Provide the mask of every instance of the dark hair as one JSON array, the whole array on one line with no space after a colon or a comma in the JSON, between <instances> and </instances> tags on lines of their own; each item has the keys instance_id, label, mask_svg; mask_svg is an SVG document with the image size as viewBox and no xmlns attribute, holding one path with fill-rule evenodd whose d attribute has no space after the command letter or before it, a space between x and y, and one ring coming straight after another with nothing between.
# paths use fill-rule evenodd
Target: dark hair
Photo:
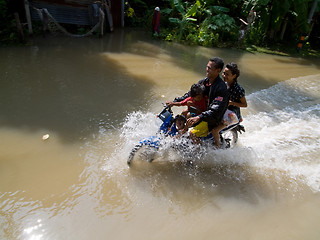
<instances>
[{"instance_id":1,"label":"dark hair","mask_svg":"<svg viewBox=\"0 0 320 240\"><path fill-rule=\"evenodd\" d=\"M240 70L238 68L237 64L233 62L229 63L226 65L226 68L228 68L234 76L235 73L236 76L234 80L237 81L238 78L240 74Z\"/></svg>"},{"instance_id":2,"label":"dark hair","mask_svg":"<svg viewBox=\"0 0 320 240\"><path fill-rule=\"evenodd\" d=\"M191 86L190 95L192 97L196 97L196 96L201 94L202 96L203 94L205 90L205 89L204 85L197 83L196 83Z\"/></svg>"},{"instance_id":3,"label":"dark hair","mask_svg":"<svg viewBox=\"0 0 320 240\"><path fill-rule=\"evenodd\" d=\"M185 116L181 115L177 115L174 119L174 122L179 121L183 121L185 124L187 120Z\"/></svg>"},{"instance_id":4,"label":"dark hair","mask_svg":"<svg viewBox=\"0 0 320 240\"><path fill-rule=\"evenodd\" d=\"M215 63L215 68L218 69L218 68L222 70L224 66L224 63L222 59L218 57L212 57L214 58L210 58L209 62L210 61Z\"/></svg>"}]
</instances>

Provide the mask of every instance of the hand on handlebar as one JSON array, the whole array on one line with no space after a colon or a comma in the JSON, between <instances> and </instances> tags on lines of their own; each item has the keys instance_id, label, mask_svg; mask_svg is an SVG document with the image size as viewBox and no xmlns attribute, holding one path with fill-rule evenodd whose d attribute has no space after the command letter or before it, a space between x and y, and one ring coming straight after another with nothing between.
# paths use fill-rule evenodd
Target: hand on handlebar
<instances>
[{"instance_id":1,"label":"hand on handlebar","mask_svg":"<svg viewBox=\"0 0 320 240\"><path fill-rule=\"evenodd\" d=\"M173 102L171 101L167 101L166 104L166 106L172 107L173 106Z\"/></svg>"}]
</instances>

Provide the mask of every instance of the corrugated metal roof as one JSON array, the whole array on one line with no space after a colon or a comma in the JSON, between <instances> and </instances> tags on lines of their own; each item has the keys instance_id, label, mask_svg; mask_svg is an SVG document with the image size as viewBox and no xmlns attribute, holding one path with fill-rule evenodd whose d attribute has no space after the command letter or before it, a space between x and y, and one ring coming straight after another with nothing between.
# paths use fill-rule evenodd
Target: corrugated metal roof
<instances>
[{"instance_id":1,"label":"corrugated metal roof","mask_svg":"<svg viewBox=\"0 0 320 240\"><path fill-rule=\"evenodd\" d=\"M72 4L87 5L93 4L93 3L97 1L95 0L65 0L66 3Z\"/></svg>"},{"instance_id":2,"label":"corrugated metal roof","mask_svg":"<svg viewBox=\"0 0 320 240\"><path fill-rule=\"evenodd\" d=\"M92 23L90 20L88 6L92 4L93 0L83 0L75 1L69 0L63 1L53 1L47 0L46 2L42 1L30 1L30 6L40 9L45 7L49 12L55 19L58 23L74 24L81 25L91 25ZM31 7L31 17L36 20L40 20L39 16L36 10ZM65 4L61 3L65 1ZM75 2L78 4L73 4Z\"/></svg>"},{"instance_id":3,"label":"corrugated metal roof","mask_svg":"<svg viewBox=\"0 0 320 240\"><path fill-rule=\"evenodd\" d=\"M93 17L89 13L88 7L97 2L97 0L29 0L30 5L31 17L36 20L40 20L38 13L31 7L33 6L37 8L46 8L53 17L60 23L64 23L82 25L93 25L99 20L95 19L90 19ZM113 21L114 26L123 26L123 10L124 0L110 0L112 5L111 11L112 15Z\"/></svg>"},{"instance_id":4,"label":"corrugated metal roof","mask_svg":"<svg viewBox=\"0 0 320 240\"><path fill-rule=\"evenodd\" d=\"M38 2L39 3L45 3L55 5L63 5L80 6L87 6L96 2L96 0L29 0L30 3Z\"/></svg>"}]
</instances>

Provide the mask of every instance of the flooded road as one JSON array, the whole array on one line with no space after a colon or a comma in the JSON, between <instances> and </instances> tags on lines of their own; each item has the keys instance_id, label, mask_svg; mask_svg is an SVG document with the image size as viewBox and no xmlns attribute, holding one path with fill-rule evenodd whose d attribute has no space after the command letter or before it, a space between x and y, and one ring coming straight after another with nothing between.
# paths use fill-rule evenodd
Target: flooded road
<instances>
[{"instance_id":1,"label":"flooded road","mask_svg":"<svg viewBox=\"0 0 320 240\"><path fill-rule=\"evenodd\" d=\"M117 31L102 38L73 39L62 37L52 37L35 39L31 46L0 48L0 109L0 239L231 239L302 239L315 240L320 238L318 224L320 220L320 128L320 60L311 60L251 53L227 49L212 49L186 46L154 40L140 31ZM242 110L246 132L239 136L237 147L227 150L209 150L200 157L195 156L196 167L186 166L178 155L164 153L159 161L128 167L126 163L130 151L139 140L156 132L158 125L155 115L162 109L162 103L186 92L191 85L204 77L206 64L211 56L220 56L227 63L234 60L241 70L239 81L246 91L248 108ZM175 107L173 112L178 113L184 108ZM46 134L50 134L48 139L41 139Z\"/></svg>"}]
</instances>

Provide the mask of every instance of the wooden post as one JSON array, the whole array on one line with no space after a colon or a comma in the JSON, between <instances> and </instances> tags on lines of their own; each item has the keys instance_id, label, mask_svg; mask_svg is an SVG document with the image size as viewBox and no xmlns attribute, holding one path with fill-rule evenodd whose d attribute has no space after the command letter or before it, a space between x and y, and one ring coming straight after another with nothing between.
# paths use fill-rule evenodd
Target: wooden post
<instances>
[{"instance_id":1,"label":"wooden post","mask_svg":"<svg viewBox=\"0 0 320 240\"><path fill-rule=\"evenodd\" d=\"M31 18L30 13L30 9L28 0L24 0L25 8L26 15L28 26L28 30L30 35L34 34L33 33Z\"/></svg>"},{"instance_id":2,"label":"wooden post","mask_svg":"<svg viewBox=\"0 0 320 240\"><path fill-rule=\"evenodd\" d=\"M105 13L107 18L106 18L108 22L109 26L110 33L111 32L114 30L113 27L113 21L111 9L111 3L109 0L108 3L105 1L103 1L103 5L105 10Z\"/></svg>"},{"instance_id":3,"label":"wooden post","mask_svg":"<svg viewBox=\"0 0 320 240\"><path fill-rule=\"evenodd\" d=\"M24 40L24 35L20 20L19 15L16 11L14 14L14 15L16 22L16 24L18 32L19 38L21 42L24 42L25 38Z\"/></svg>"},{"instance_id":4,"label":"wooden post","mask_svg":"<svg viewBox=\"0 0 320 240\"><path fill-rule=\"evenodd\" d=\"M288 20L288 19L287 17L284 21L282 29L280 36L280 40L282 41L284 36L285 31L286 31Z\"/></svg>"},{"instance_id":5,"label":"wooden post","mask_svg":"<svg viewBox=\"0 0 320 240\"><path fill-rule=\"evenodd\" d=\"M124 27L124 23L125 25L124 20L124 0L121 0L121 27Z\"/></svg>"},{"instance_id":6,"label":"wooden post","mask_svg":"<svg viewBox=\"0 0 320 240\"><path fill-rule=\"evenodd\" d=\"M100 6L99 10L99 14L100 26L101 31L100 33L102 37L104 34L104 27L105 15L102 9L101 8Z\"/></svg>"}]
</instances>

